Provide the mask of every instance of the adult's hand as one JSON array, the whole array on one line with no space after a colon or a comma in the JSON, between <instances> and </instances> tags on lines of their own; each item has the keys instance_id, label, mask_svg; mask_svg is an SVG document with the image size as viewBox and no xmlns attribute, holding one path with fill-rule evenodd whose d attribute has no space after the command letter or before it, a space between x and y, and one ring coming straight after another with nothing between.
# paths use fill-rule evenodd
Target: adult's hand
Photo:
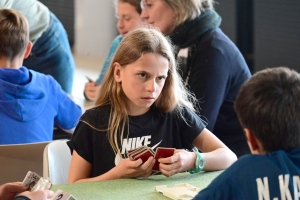
<instances>
[{"instance_id":1,"label":"adult's hand","mask_svg":"<svg viewBox=\"0 0 300 200\"><path fill-rule=\"evenodd\" d=\"M37 190L39 191L29 192L30 191L23 192L17 196L23 196L27 197L32 200L50 200L50 199L54 194L54 192L50 190Z\"/></svg>"},{"instance_id":2,"label":"adult's hand","mask_svg":"<svg viewBox=\"0 0 300 200\"><path fill-rule=\"evenodd\" d=\"M7 183L0 186L0 199L3 200L11 200L18 194L27 190L28 188L25 187L21 185L21 182L15 182L11 183Z\"/></svg>"}]
</instances>

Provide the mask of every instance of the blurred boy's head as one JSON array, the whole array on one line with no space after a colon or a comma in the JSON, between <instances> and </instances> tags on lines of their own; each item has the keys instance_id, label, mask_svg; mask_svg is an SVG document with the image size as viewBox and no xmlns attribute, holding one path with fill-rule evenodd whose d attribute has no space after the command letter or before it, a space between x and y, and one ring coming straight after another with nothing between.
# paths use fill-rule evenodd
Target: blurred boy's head
<instances>
[{"instance_id":1,"label":"blurred boy's head","mask_svg":"<svg viewBox=\"0 0 300 200\"><path fill-rule=\"evenodd\" d=\"M300 147L300 75L294 71L284 67L279 67L262 70L253 75L241 88L235 102L235 109L239 117L240 122L245 131L251 151L254 153L261 154L278 150L289 150L296 147Z\"/></svg>"},{"instance_id":2,"label":"blurred boy's head","mask_svg":"<svg viewBox=\"0 0 300 200\"><path fill-rule=\"evenodd\" d=\"M31 43L29 40L29 28L28 23L25 17L19 12L15 10L11 9L0 9L0 46L0 58L2 59L4 58L11 62L15 59L19 57L23 58L29 56L26 54L29 45L30 47L28 54L30 53L31 47Z\"/></svg>"}]
</instances>

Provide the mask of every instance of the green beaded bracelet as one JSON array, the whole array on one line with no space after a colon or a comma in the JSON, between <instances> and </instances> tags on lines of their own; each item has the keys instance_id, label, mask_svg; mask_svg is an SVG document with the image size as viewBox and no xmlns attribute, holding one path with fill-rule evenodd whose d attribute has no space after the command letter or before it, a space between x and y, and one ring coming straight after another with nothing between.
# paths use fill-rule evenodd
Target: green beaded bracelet
<instances>
[{"instance_id":1,"label":"green beaded bracelet","mask_svg":"<svg viewBox=\"0 0 300 200\"><path fill-rule=\"evenodd\" d=\"M206 162L202 154L203 153L201 153L197 150L193 149L195 154L196 154L196 156L195 169L191 169L187 171L192 174L197 173L201 171L202 171L205 166Z\"/></svg>"}]
</instances>

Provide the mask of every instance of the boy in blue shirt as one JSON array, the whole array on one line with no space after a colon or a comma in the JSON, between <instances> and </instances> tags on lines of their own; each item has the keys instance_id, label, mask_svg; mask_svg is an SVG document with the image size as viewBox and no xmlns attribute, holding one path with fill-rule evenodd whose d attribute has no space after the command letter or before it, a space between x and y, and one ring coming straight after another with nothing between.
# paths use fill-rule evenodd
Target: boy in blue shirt
<instances>
[{"instance_id":1,"label":"boy in blue shirt","mask_svg":"<svg viewBox=\"0 0 300 200\"><path fill-rule=\"evenodd\" d=\"M287 68L282 67L265 69L265 70L258 72L245 83L241 88L235 102L235 110L237 111L241 125L244 129L252 155L247 155L242 157L220 175L205 189L201 191L195 198L196 200L213 199L240 199L258 199L262 200L277 199L300 199L300 97L300 75L296 72Z\"/></svg>"},{"instance_id":2,"label":"boy in blue shirt","mask_svg":"<svg viewBox=\"0 0 300 200\"><path fill-rule=\"evenodd\" d=\"M75 128L81 115L81 108L73 102L61 88L59 84L49 75L45 75L29 70L22 65L23 59L29 56L33 44L29 40L29 30L27 21L23 15L19 12L11 9L0 9L0 128L0 144L12 144L48 141L52 140L54 124L59 127L65 130L71 130Z\"/></svg>"}]
</instances>

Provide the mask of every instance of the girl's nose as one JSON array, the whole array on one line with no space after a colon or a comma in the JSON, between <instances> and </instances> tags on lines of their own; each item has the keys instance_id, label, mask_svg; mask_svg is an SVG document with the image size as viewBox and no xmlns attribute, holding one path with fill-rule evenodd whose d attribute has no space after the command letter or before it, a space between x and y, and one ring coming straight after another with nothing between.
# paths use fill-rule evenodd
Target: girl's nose
<instances>
[{"instance_id":1,"label":"girl's nose","mask_svg":"<svg viewBox=\"0 0 300 200\"><path fill-rule=\"evenodd\" d=\"M151 92L155 92L156 88L156 84L155 80L149 80L147 84L147 89L146 87L147 91Z\"/></svg>"}]
</instances>

